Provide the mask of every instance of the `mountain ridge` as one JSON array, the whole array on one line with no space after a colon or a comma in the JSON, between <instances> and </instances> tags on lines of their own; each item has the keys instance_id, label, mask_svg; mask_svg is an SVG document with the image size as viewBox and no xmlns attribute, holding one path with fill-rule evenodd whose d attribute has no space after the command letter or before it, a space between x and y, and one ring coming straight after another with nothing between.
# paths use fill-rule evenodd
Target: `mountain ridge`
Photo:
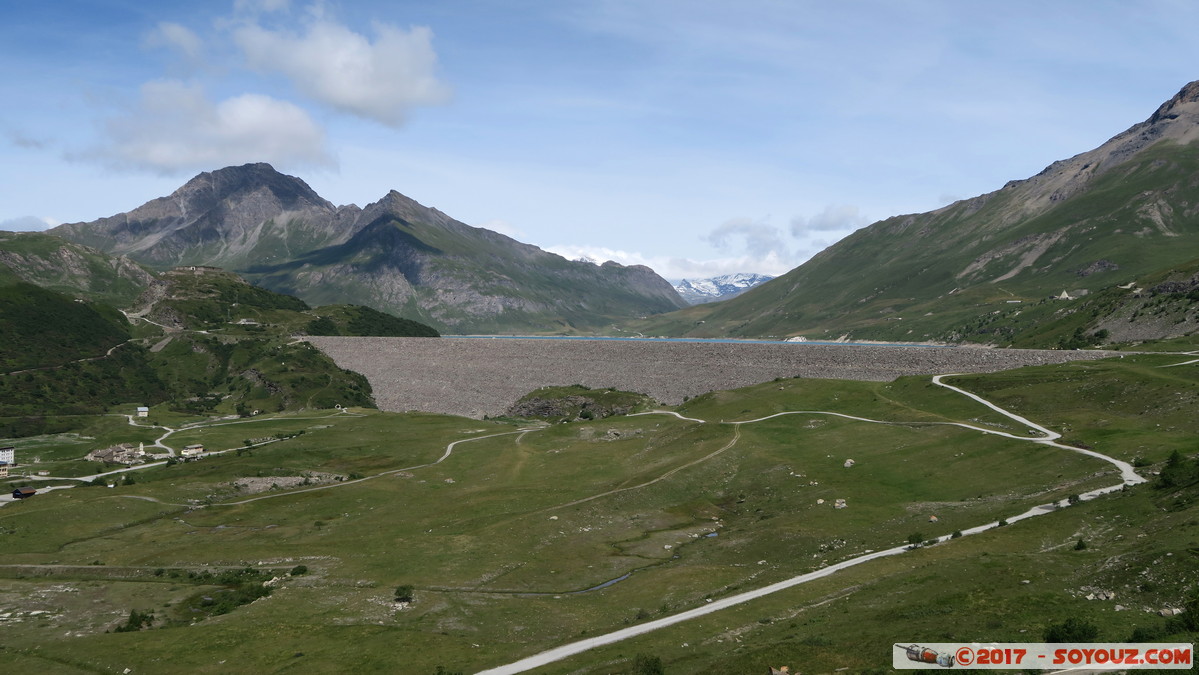
<instances>
[{"instance_id":1,"label":"mountain ridge","mask_svg":"<svg viewBox=\"0 0 1199 675\"><path fill-rule=\"evenodd\" d=\"M315 304L362 304L429 323L441 330L465 332L579 332L601 326L615 319L660 313L686 306L671 285L647 267L576 263L490 230L472 227L394 190L366 206L333 206L300 179L277 172L261 162L200 173L167 197L155 199L130 211L94 221L61 225L48 233L159 268L181 265L208 265L230 269L269 289L291 294Z\"/></svg>"},{"instance_id":2,"label":"mountain ridge","mask_svg":"<svg viewBox=\"0 0 1199 675\"><path fill-rule=\"evenodd\" d=\"M720 301L735 297L750 289L774 278L773 276L754 273L732 273L713 277L692 279L682 279L673 284L675 289L685 301L692 305Z\"/></svg>"}]
</instances>

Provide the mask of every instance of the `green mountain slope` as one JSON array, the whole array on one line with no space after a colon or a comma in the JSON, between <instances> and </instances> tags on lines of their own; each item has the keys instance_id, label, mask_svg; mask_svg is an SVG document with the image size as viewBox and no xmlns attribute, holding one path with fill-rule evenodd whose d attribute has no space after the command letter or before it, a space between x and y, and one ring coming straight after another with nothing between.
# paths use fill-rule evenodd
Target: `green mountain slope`
<instances>
[{"instance_id":1,"label":"green mountain slope","mask_svg":"<svg viewBox=\"0 0 1199 675\"><path fill-rule=\"evenodd\" d=\"M995 340L995 335L970 334L971 328L1016 304L1035 303L1065 291L1070 297L1081 297L1121 285L1133 284L1199 257L1199 82L1190 84L1151 117L1097 149L1052 165L1033 179L1011 182L1000 190L928 213L893 217L861 229L794 270L735 299L717 305L690 309L641 326L644 331L695 335L780 336L908 340ZM1173 331L1182 335L1199 327L1193 320Z\"/></svg>"},{"instance_id":2,"label":"green mountain slope","mask_svg":"<svg viewBox=\"0 0 1199 675\"><path fill-rule=\"evenodd\" d=\"M128 326L121 315L107 306L75 301L65 295L27 283L22 282L0 287L0 372L10 372L30 368L59 366L79 359L99 357L129 338Z\"/></svg>"},{"instance_id":3,"label":"green mountain slope","mask_svg":"<svg viewBox=\"0 0 1199 675\"><path fill-rule=\"evenodd\" d=\"M304 333L308 335L333 336L427 337L440 337L439 333L429 326L418 322L393 316L364 306L348 305L330 305L317 308L314 312L318 317L304 327Z\"/></svg>"},{"instance_id":4,"label":"green mountain slope","mask_svg":"<svg viewBox=\"0 0 1199 675\"><path fill-rule=\"evenodd\" d=\"M118 305L128 304L153 281L153 274L127 258L108 256L94 249L41 233L17 233L0 231L0 283L22 281L68 294Z\"/></svg>"},{"instance_id":5,"label":"green mountain slope","mask_svg":"<svg viewBox=\"0 0 1199 675\"><path fill-rule=\"evenodd\" d=\"M314 348L291 337L325 316L344 335L438 335L430 327L361 307L327 307L314 311L299 299L256 287L231 273L204 269L168 272L153 280L127 316L105 303L88 303L23 281L0 287L0 436L14 437L72 428L83 421L65 416L131 411L133 405L155 406L158 414L236 414L342 406L374 407L369 384L362 376L342 369ZM93 252L103 267L105 255ZM87 287L86 273L79 279Z\"/></svg>"}]
</instances>

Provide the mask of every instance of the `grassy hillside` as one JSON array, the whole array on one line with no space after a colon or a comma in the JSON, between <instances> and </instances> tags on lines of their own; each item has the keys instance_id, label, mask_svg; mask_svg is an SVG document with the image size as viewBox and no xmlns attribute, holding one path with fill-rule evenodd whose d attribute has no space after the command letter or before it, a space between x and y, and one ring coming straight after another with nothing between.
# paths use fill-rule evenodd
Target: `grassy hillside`
<instances>
[{"instance_id":1,"label":"grassy hillside","mask_svg":"<svg viewBox=\"0 0 1199 675\"><path fill-rule=\"evenodd\" d=\"M0 286L0 371L5 373L32 368L58 366L85 358L101 356L130 337L125 319L110 307L96 304L78 302L62 294L27 283Z\"/></svg>"},{"instance_id":2,"label":"grassy hillside","mask_svg":"<svg viewBox=\"0 0 1199 675\"><path fill-rule=\"evenodd\" d=\"M110 257L96 250L53 236L40 233L17 233L0 231L0 283L27 282L72 296L123 306L133 301L154 279L151 273L127 259Z\"/></svg>"},{"instance_id":3,"label":"grassy hillside","mask_svg":"<svg viewBox=\"0 0 1199 675\"><path fill-rule=\"evenodd\" d=\"M672 415L631 416L527 428L495 421L367 411L264 415L230 424L190 426L167 440L243 451L138 472L134 485L53 492L0 509L6 544L0 562L25 564L0 582L0 611L47 612L8 629L7 654L66 670L171 667L188 672L227 672L230 661L255 672L342 670L435 673L437 668L473 672L564 643L674 613L860 554L1007 518L1034 506L1120 482L1110 464L1070 451L943 423L956 422L1024 437L1025 426L920 377L886 384L790 379L691 399ZM1122 640L1143 629L1158 639L1193 641L1192 630L1157 615L1162 607L1182 607L1199 587L1197 489L1187 472L1169 486L1146 484L1034 518L853 568L793 589L544 668L543 673L629 673L637 653L660 657L667 673L746 673L786 665L809 672L886 670L893 643L963 640L1037 641L1051 625L1075 616L1095 625L1102 640ZM1193 466L1199 376L1177 355L1131 355L1119 359L958 378L953 381L1065 435L1063 441L1136 462L1146 472L1164 469L1175 450ZM202 565L269 570L281 577L269 596L221 615L192 616L197 594L217 597L183 580ZM65 472L83 448L78 437L47 437L37 451ZM153 631L102 632L153 608ZM1086 600L1095 588L1116 592L1116 600ZM106 442L122 430L105 426L90 434ZM396 604L397 593L410 585L412 603Z\"/></svg>"},{"instance_id":4,"label":"grassy hillside","mask_svg":"<svg viewBox=\"0 0 1199 675\"><path fill-rule=\"evenodd\" d=\"M369 384L362 376L338 368L330 359L306 344L294 344L291 336L315 318L301 300L257 288L228 273L168 274L141 301L143 308L131 327L119 311L100 303L84 303L37 286L22 283L0 288L0 361L8 374L0 376L0 434L15 437L75 429L85 422L75 416L109 412L130 413L138 405L153 406L158 417L176 414L247 415L255 412L343 406L373 406ZM387 328L399 320L349 312L355 326L364 331Z\"/></svg>"},{"instance_id":5,"label":"grassy hillside","mask_svg":"<svg viewBox=\"0 0 1199 675\"><path fill-rule=\"evenodd\" d=\"M317 308L314 313L319 316L304 327L304 333L309 335L332 336L426 337L440 337L439 333L430 326L412 320L394 316L367 307L354 305L330 305Z\"/></svg>"}]
</instances>

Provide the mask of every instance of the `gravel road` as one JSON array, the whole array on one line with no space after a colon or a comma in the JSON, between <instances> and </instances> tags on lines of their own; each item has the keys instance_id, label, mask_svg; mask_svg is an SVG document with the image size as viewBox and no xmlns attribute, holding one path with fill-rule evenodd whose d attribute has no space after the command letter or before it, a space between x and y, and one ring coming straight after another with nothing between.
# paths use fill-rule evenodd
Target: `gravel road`
<instances>
[{"instance_id":1,"label":"gravel road","mask_svg":"<svg viewBox=\"0 0 1199 675\"><path fill-rule=\"evenodd\" d=\"M799 343L747 343L545 339L306 337L341 367L361 373L369 379L379 408L388 411L426 411L478 418L499 415L526 393L543 386L580 384L592 388L613 388L647 394L666 405L679 405L684 397L756 384L779 378L802 377L886 382L905 375L992 372L1020 367L1113 356L1113 352L862 345L822 345Z\"/></svg>"}]
</instances>

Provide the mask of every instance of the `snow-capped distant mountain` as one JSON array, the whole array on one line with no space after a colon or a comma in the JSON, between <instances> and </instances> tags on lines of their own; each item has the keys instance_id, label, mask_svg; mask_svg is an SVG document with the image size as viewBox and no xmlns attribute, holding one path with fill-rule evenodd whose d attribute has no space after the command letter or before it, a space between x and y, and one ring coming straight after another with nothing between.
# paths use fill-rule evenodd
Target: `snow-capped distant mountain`
<instances>
[{"instance_id":1,"label":"snow-capped distant mountain","mask_svg":"<svg viewBox=\"0 0 1199 675\"><path fill-rule=\"evenodd\" d=\"M685 279L673 284L675 289L686 302L692 305L718 301L734 297L775 277L753 273L736 273L704 279L690 280Z\"/></svg>"}]
</instances>

